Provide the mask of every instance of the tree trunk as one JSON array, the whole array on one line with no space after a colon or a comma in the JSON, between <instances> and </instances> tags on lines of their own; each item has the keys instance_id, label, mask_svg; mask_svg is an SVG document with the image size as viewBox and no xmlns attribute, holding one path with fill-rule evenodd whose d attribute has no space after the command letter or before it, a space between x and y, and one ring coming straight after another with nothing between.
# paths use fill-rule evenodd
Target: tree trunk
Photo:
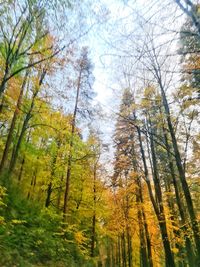
<instances>
[{"instance_id":1,"label":"tree trunk","mask_svg":"<svg viewBox=\"0 0 200 267\"><path fill-rule=\"evenodd\" d=\"M49 182L47 190L47 194L45 202L45 207L48 208L50 204L51 200L52 186L52 182Z\"/></svg>"},{"instance_id":2,"label":"tree trunk","mask_svg":"<svg viewBox=\"0 0 200 267\"><path fill-rule=\"evenodd\" d=\"M52 181L55 173L56 165L57 158L59 149L60 149L61 144L60 140L57 140L56 145L57 145L55 155L53 156L53 160L51 165L51 169L50 182L49 182L47 191L47 195L45 203L45 207L48 208L50 204L51 200L51 195L53 190L52 185L53 187Z\"/></svg>"},{"instance_id":3,"label":"tree trunk","mask_svg":"<svg viewBox=\"0 0 200 267\"><path fill-rule=\"evenodd\" d=\"M20 171L18 177L18 182L20 183L22 178L23 170L25 162L25 157L24 155L21 163Z\"/></svg>"},{"instance_id":4,"label":"tree trunk","mask_svg":"<svg viewBox=\"0 0 200 267\"><path fill-rule=\"evenodd\" d=\"M79 97L81 86L81 81L82 69L79 74L79 76L77 86L76 97L74 111L72 119L71 132L71 136L69 152L68 159L67 167L67 171L65 187L64 199L63 214L63 220L66 221L67 215L68 203L69 191L70 183L72 159L72 151L74 143L73 141L74 137L76 123L76 119L78 107Z\"/></svg>"},{"instance_id":5,"label":"tree trunk","mask_svg":"<svg viewBox=\"0 0 200 267\"><path fill-rule=\"evenodd\" d=\"M6 89L7 79L9 75L10 70L7 60L6 61L6 65L3 78L2 77L2 81L0 85L0 99L2 98L5 90Z\"/></svg>"},{"instance_id":6,"label":"tree trunk","mask_svg":"<svg viewBox=\"0 0 200 267\"><path fill-rule=\"evenodd\" d=\"M1 175L5 165L5 161L6 162L9 150L12 140L13 134L15 127L16 121L18 117L19 111L21 107L22 100L25 87L27 82L28 74L29 72L27 71L24 78L23 84L22 84L20 92L17 103L12 120L9 131L8 133L6 142L5 147L3 153L3 154L0 165L0 175Z\"/></svg>"},{"instance_id":7,"label":"tree trunk","mask_svg":"<svg viewBox=\"0 0 200 267\"><path fill-rule=\"evenodd\" d=\"M63 173L60 179L60 186L58 190L57 206L58 209L60 209L61 196L62 192L62 185L64 178L64 176Z\"/></svg>"},{"instance_id":8,"label":"tree trunk","mask_svg":"<svg viewBox=\"0 0 200 267\"><path fill-rule=\"evenodd\" d=\"M165 254L166 264L166 266L173 267L175 267L174 256L172 252L170 247L170 243L167 231L167 226L166 221L164 208L163 204L163 200L161 186L158 172L157 167L157 162L154 144L153 138L154 130L152 126L151 127L151 123L149 120L150 132L150 136L149 134L150 141L150 145L152 158L153 170L153 178L155 189L156 194L158 199L159 219L159 223L161 231L161 234L163 242Z\"/></svg>"},{"instance_id":9,"label":"tree trunk","mask_svg":"<svg viewBox=\"0 0 200 267\"><path fill-rule=\"evenodd\" d=\"M179 193L179 189L178 185L174 168L173 160L170 151L171 149L169 144L167 134L164 128L163 131L164 137L169 163L169 167L173 185L174 187L176 200L178 208L179 213L180 215L182 228L185 233L185 246L187 254L188 262L189 266L192 267L194 266L194 255L191 242L187 234L188 231L186 223L186 215L184 209L183 210L184 205L182 201Z\"/></svg>"},{"instance_id":10,"label":"tree trunk","mask_svg":"<svg viewBox=\"0 0 200 267\"><path fill-rule=\"evenodd\" d=\"M148 263L149 267L153 267L152 251L151 250L151 243L148 227L146 217L143 207L142 208L142 213L144 225L146 240L147 247L148 259ZM143 204L143 200L141 203Z\"/></svg>"},{"instance_id":11,"label":"tree trunk","mask_svg":"<svg viewBox=\"0 0 200 267\"><path fill-rule=\"evenodd\" d=\"M26 132L29 121L31 119L32 113L33 107L34 109L35 101L36 97L39 92L39 89L43 82L44 78L46 74L46 70L42 70L44 71L42 72L38 86L33 94L31 104L29 109L24 119L24 120L20 134L17 142L16 147L13 151L8 172L8 177L11 175L15 167L17 158L18 158L18 155L21 145L25 132Z\"/></svg>"},{"instance_id":12,"label":"tree trunk","mask_svg":"<svg viewBox=\"0 0 200 267\"><path fill-rule=\"evenodd\" d=\"M121 245L120 238L121 240L120 235L118 235L118 254L117 252L118 258L118 266L121 267Z\"/></svg>"},{"instance_id":13,"label":"tree trunk","mask_svg":"<svg viewBox=\"0 0 200 267\"><path fill-rule=\"evenodd\" d=\"M141 255L145 254L142 257L143 260L140 262L144 265L143 266L147 265L145 266L153 267L152 254L151 249L151 245L150 236L149 234L147 222L143 205L144 204L143 200L142 187L141 181L141 177L138 175L136 179L137 189L136 202L137 200L138 206L138 220L139 224L140 240L140 244L144 244L146 245L145 250L145 252L142 252ZM135 172L138 173L139 173L137 165L137 160L135 159L136 155L134 144L134 142L132 146L133 156L133 167ZM143 239L143 234L144 235L146 236ZM141 240L144 239L144 242ZM144 229L140 229L143 228L144 225Z\"/></svg>"},{"instance_id":14,"label":"tree trunk","mask_svg":"<svg viewBox=\"0 0 200 267\"><path fill-rule=\"evenodd\" d=\"M171 250L167 232L166 223L162 201L162 195L159 180L157 176L157 169L154 148L153 143L151 137L151 148L153 149L152 154L152 161L154 169L154 182L157 198L159 198L161 202L160 202L158 207L157 204L153 195L153 194L149 178L148 170L144 151L142 141L140 128L137 126L138 137L139 139L141 155L142 157L144 168L145 177L147 184L151 201L154 208L154 210L158 220L161 232L162 240L164 248L165 256L165 261L166 267L175 267L175 265L173 255Z\"/></svg>"},{"instance_id":15,"label":"tree trunk","mask_svg":"<svg viewBox=\"0 0 200 267\"><path fill-rule=\"evenodd\" d=\"M126 263L126 241L124 231L121 236L121 241L122 255L122 267L126 267L127 266Z\"/></svg>"},{"instance_id":16,"label":"tree trunk","mask_svg":"<svg viewBox=\"0 0 200 267\"><path fill-rule=\"evenodd\" d=\"M128 267L132 267L132 243L130 233L129 226L127 226L127 248L128 262Z\"/></svg>"},{"instance_id":17,"label":"tree trunk","mask_svg":"<svg viewBox=\"0 0 200 267\"><path fill-rule=\"evenodd\" d=\"M30 187L27 197L27 199L30 199L34 192L35 184L36 186L37 172L37 166L36 168L31 179Z\"/></svg>"},{"instance_id":18,"label":"tree trunk","mask_svg":"<svg viewBox=\"0 0 200 267\"><path fill-rule=\"evenodd\" d=\"M137 202L138 210L138 221L139 229L140 245L140 259L141 267L147 267L149 266L148 263L146 247L146 245L144 231L142 218L142 214L140 208L141 203L139 201L139 197L138 195L136 202Z\"/></svg>"},{"instance_id":19,"label":"tree trunk","mask_svg":"<svg viewBox=\"0 0 200 267\"><path fill-rule=\"evenodd\" d=\"M93 182L93 212L92 223L92 227L91 244L91 257L94 257L95 242L96 230L96 183L97 167L97 161L94 165Z\"/></svg>"},{"instance_id":20,"label":"tree trunk","mask_svg":"<svg viewBox=\"0 0 200 267\"><path fill-rule=\"evenodd\" d=\"M196 260L196 265L200 265L200 239L198 222L196 216L194 209L193 203L188 184L186 180L184 169L183 167L181 158L175 134L171 120L171 117L169 108L167 100L163 86L161 81L159 78L159 82L161 93L162 99L166 117L167 122L169 131L171 136L172 143L174 151L176 164L178 169L179 175L187 205L188 212L190 216L190 219L194 237L196 248L197 259Z\"/></svg>"}]
</instances>

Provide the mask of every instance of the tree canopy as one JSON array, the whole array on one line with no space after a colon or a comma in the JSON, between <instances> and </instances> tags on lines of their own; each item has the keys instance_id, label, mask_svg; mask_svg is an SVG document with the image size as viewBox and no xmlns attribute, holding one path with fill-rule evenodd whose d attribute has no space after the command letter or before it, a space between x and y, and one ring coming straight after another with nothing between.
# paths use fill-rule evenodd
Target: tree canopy
<instances>
[{"instance_id":1,"label":"tree canopy","mask_svg":"<svg viewBox=\"0 0 200 267\"><path fill-rule=\"evenodd\" d=\"M200 179L200 136L199 132L200 60L199 54L200 42L200 5L189 0L145 1L89 1L7 0L0 2L0 266L5 267L21 266L30 267L43 266L62 267L195 267L200 266Z\"/></svg>"}]
</instances>

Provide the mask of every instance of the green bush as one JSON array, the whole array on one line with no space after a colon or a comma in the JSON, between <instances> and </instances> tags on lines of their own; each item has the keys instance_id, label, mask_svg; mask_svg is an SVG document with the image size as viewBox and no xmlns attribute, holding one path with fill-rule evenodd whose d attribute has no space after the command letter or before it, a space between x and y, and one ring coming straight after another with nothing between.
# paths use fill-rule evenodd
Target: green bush
<instances>
[{"instance_id":1,"label":"green bush","mask_svg":"<svg viewBox=\"0 0 200 267\"><path fill-rule=\"evenodd\" d=\"M11 190L13 191L7 195L7 203L1 204L3 205L2 214L2 222L0 225L0 266L5 267L11 267L18 266L22 267L37 266L65 266L69 267L88 266L92 266L87 264L88 261L82 252L75 239L74 234L75 230L73 226L65 225L62 224L62 217L56 213L53 209L40 209L35 203L31 203L21 197L19 193L17 194L15 190Z\"/></svg>"}]
</instances>

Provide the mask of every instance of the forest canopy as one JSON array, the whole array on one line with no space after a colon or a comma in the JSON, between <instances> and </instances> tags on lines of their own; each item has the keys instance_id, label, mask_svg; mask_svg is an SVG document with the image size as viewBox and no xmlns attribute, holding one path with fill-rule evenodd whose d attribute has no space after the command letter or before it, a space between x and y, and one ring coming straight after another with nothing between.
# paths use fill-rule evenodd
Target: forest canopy
<instances>
[{"instance_id":1,"label":"forest canopy","mask_svg":"<svg viewBox=\"0 0 200 267\"><path fill-rule=\"evenodd\" d=\"M0 5L0 267L34 267L38 266L65 267L200 267L200 122L199 118L200 82L200 2L187 0L149 0L145 1L99 0L52 0L1 0Z\"/></svg>"}]
</instances>

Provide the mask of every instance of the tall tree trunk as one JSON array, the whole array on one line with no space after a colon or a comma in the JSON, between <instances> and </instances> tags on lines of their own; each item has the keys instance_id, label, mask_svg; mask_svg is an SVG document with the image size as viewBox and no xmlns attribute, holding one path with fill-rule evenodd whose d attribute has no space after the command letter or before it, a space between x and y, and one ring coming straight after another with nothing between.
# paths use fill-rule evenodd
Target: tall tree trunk
<instances>
[{"instance_id":1,"label":"tall tree trunk","mask_svg":"<svg viewBox=\"0 0 200 267\"><path fill-rule=\"evenodd\" d=\"M91 244L91 257L94 257L95 242L96 230L96 186L97 166L98 160L97 163L96 161L94 165L93 176L93 212L92 223L92 227Z\"/></svg>"},{"instance_id":2,"label":"tall tree trunk","mask_svg":"<svg viewBox=\"0 0 200 267\"><path fill-rule=\"evenodd\" d=\"M142 187L141 178L139 175L138 164L137 164L135 147L133 142L132 148L133 154L133 165L134 171L138 174L136 180L137 187L136 200L138 204L138 220L139 224L140 240L140 245L144 243L144 245L146 245L145 250L145 251L141 253L142 257L143 260L141 261L144 267L146 264L146 266L153 267L152 255L151 248L151 242L149 233L148 228L147 222L143 205L144 203L143 198ZM143 238L143 235L145 235L145 237ZM144 242L141 240L144 239L144 240ZM144 229L140 229L143 228L144 225ZM144 234L143 232L144 230Z\"/></svg>"},{"instance_id":3,"label":"tall tree trunk","mask_svg":"<svg viewBox=\"0 0 200 267\"><path fill-rule=\"evenodd\" d=\"M185 246L187 254L188 262L189 266L192 267L194 266L194 255L191 242L187 234L189 229L188 229L186 221L186 215L183 207L184 207L183 201L182 200L180 196L178 183L177 180L174 168L174 165L171 153L170 152L171 149L170 146L167 135L166 131L163 127L163 133L166 147L169 164L168 163L169 167L173 185L174 186L176 201L178 208L179 213L180 215L182 228L185 236Z\"/></svg>"},{"instance_id":4,"label":"tall tree trunk","mask_svg":"<svg viewBox=\"0 0 200 267\"><path fill-rule=\"evenodd\" d=\"M148 263L146 247L146 243L145 238L143 225L141 209L141 204L139 200L139 196L137 196L137 201L136 199L138 210L138 221L139 229L140 245L140 259L141 267L147 267L149 266Z\"/></svg>"},{"instance_id":5,"label":"tall tree trunk","mask_svg":"<svg viewBox=\"0 0 200 267\"><path fill-rule=\"evenodd\" d=\"M63 214L63 220L66 221L67 215L68 203L69 191L70 183L72 159L72 151L74 143L73 141L74 137L76 123L76 119L78 107L80 91L81 87L81 83L82 69L79 74L78 83L77 82L76 98L75 102L74 111L72 119L71 132L71 137L68 157L67 168L66 180L65 187L64 199Z\"/></svg>"},{"instance_id":6,"label":"tall tree trunk","mask_svg":"<svg viewBox=\"0 0 200 267\"><path fill-rule=\"evenodd\" d=\"M94 212L92 219L92 227L91 242L91 257L94 257L95 241L95 235L96 221L96 213Z\"/></svg>"},{"instance_id":7,"label":"tall tree trunk","mask_svg":"<svg viewBox=\"0 0 200 267\"><path fill-rule=\"evenodd\" d=\"M0 102L0 115L2 112L4 107L5 99L5 95L3 95L1 99L0 97L1 104Z\"/></svg>"},{"instance_id":8,"label":"tall tree trunk","mask_svg":"<svg viewBox=\"0 0 200 267\"><path fill-rule=\"evenodd\" d=\"M49 182L47 190L47 194L45 202L45 207L48 208L50 204L51 200L52 186L52 182Z\"/></svg>"},{"instance_id":9,"label":"tall tree trunk","mask_svg":"<svg viewBox=\"0 0 200 267\"><path fill-rule=\"evenodd\" d=\"M8 57L7 57L5 69L3 79L2 77L2 81L0 85L0 100L3 96L4 92L6 88L7 83L7 79L9 75L10 71L10 68L8 62Z\"/></svg>"},{"instance_id":10,"label":"tall tree trunk","mask_svg":"<svg viewBox=\"0 0 200 267\"><path fill-rule=\"evenodd\" d=\"M34 189L36 185L37 173L37 166L34 171L32 176L29 190L27 195L27 199L30 199L34 192Z\"/></svg>"},{"instance_id":11,"label":"tall tree trunk","mask_svg":"<svg viewBox=\"0 0 200 267\"><path fill-rule=\"evenodd\" d=\"M46 74L46 70L44 69L40 77L40 80L38 85L36 88L34 93L33 94L31 104L29 109L26 115L25 116L21 131L15 148L13 151L8 172L8 177L11 175L15 167L18 156L18 155L21 145L23 138L27 129L28 123L32 116L32 112L35 104L35 100L38 93L39 93L39 89L43 82L44 78Z\"/></svg>"},{"instance_id":12,"label":"tall tree trunk","mask_svg":"<svg viewBox=\"0 0 200 267\"><path fill-rule=\"evenodd\" d=\"M24 168L25 160L26 156L25 158L25 154L24 154L21 164L20 171L18 177L18 182L20 183L22 179L23 172ZM31 129L30 129L28 134L27 141L25 142L29 143L30 138L31 134ZM13 151L15 148L14 146Z\"/></svg>"},{"instance_id":13,"label":"tall tree trunk","mask_svg":"<svg viewBox=\"0 0 200 267\"><path fill-rule=\"evenodd\" d=\"M153 261L151 247L151 243L150 236L147 223L146 217L143 206L142 209L142 214L144 225L146 239L147 247L148 259L148 263L149 267L153 267ZM140 202L143 204L143 201Z\"/></svg>"},{"instance_id":14,"label":"tall tree trunk","mask_svg":"<svg viewBox=\"0 0 200 267\"><path fill-rule=\"evenodd\" d=\"M128 262L128 267L132 267L132 242L130 232L129 226L127 226L127 231L126 229L127 235L127 248Z\"/></svg>"},{"instance_id":15,"label":"tall tree trunk","mask_svg":"<svg viewBox=\"0 0 200 267\"><path fill-rule=\"evenodd\" d=\"M122 255L122 267L126 267L127 266L126 263L126 242L125 233L123 232L121 236L121 241Z\"/></svg>"},{"instance_id":16,"label":"tall tree trunk","mask_svg":"<svg viewBox=\"0 0 200 267\"><path fill-rule=\"evenodd\" d=\"M25 162L25 157L24 155L21 163L20 171L18 177L18 182L20 183L22 179L22 176Z\"/></svg>"},{"instance_id":17,"label":"tall tree trunk","mask_svg":"<svg viewBox=\"0 0 200 267\"><path fill-rule=\"evenodd\" d=\"M111 267L113 267L117 266L116 262L116 258L115 255L116 257L115 251L116 247L115 249L115 242L112 242L111 246L112 252L112 263Z\"/></svg>"},{"instance_id":18,"label":"tall tree trunk","mask_svg":"<svg viewBox=\"0 0 200 267\"><path fill-rule=\"evenodd\" d=\"M169 131L170 133L173 147L175 156L175 159L182 187L187 205L188 212L190 216L190 219L194 237L196 248L196 252L197 256L196 263L198 265L200 265L200 236L198 223L194 209L193 203L188 184L186 178L185 173L180 154L175 134L173 126L171 121L171 117L169 108L165 92L162 83L161 79L158 75L158 79L161 92L162 99L166 117L167 122Z\"/></svg>"},{"instance_id":19,"label":"tall tree trunk","mask_svg":"<svg viewBox=\"0 0 200 267\"><path fill-rule=\"evenodd\" d=\"M5 165L5 161L6 162L9 150L12 140L13 134L15 127L16 121L18 117L19 111L21 107L22 100L25 87L27 82L28 74L29 72L27 71L24 78L21 88L20 93L18 98L17 103L13 116L10 127L7 137L6 143L4 149L2 157L0 164L0 175L1 175Z\"/></svg>"},{"instance_id":20,"label":"tall tree trunk","mask_svg":"<svg viewBox=\"0 0 200 267\"><path fill-rule=\"evenodd\" d=\"M60 185L58 189L58 193L57 204L57 208L60 209L61 196L62 192L62 185L64 178L64 176L63 173L60 179Z\"/></svg>"},{"instance_id":21,"label":"tall tree trunk","mask_svg":"<svg viewBox=\"0 0 200 267\"><path fill-rule=\"evenodd\" d=\"M150 135L149 134L150 141L150 145L152 158L153 170L153 178L156 195L158 200L159 218L159 223L161 231L161 234L163 242L166 258L166 266L175 267L174 256L171 250L169 238L167 231L167 226L166 221L164 208L163 201L161 186L158 171L157 166L157 162L154 144L153 138L154 134L154 130L151 124L151 122L149 119Z\"/></svg>"},{"instance_id":22,"label":"tall tree trunk","mask_svg":"<svg viewBox=\"0 0 200 267\"><path fill-rule=\"evenodd\" d=\"M117 248L118 254L117 252L118 258L118 266L121 267L122 266L121 263L121 245L120 238L121 240L120 235L118 235L118 237L117 242L118 240L117 244L118 250Z\"/></svg>"},{"instance_id":23,"label":"tall tree trunk","mask_svg":"<svg viewBox=\"0 0 200 267\"><path fill-rule=\"evenodd\" d=\"M149 177L147 165L142 141L140 128L137 126L136 128L138 133L138 137L139 141L141 154L144 168L145 179L147 184L148 189L150 198L156 215L158 220L161 232L162 240L164 248L165 256L165 261L166 267L175 267L175 265L172 251L171 250L167 232L166 223L162 201L162 195L161 190L159 185L159 181L157 176L157 172L156 173L156 178L154 173L154 181L157 198L160 198L161 202L158 207L153 194ZM153 149L152 157L152 162L154 166L152 167L155 167L154 172L157 171L157 169L154 152L155 151ZM154 149L153 144L151 139L151 144L152 148Z\"/></svg>"},{"instance_id":24,"label":"tall tree trunk","mask_svg":"<svg viewBox=\"0 0 200 267\"><path fill-rule=\"evenodd\" d=\"M148 227L145 213L143 205L144 204L142 190L142 186L141 181L139 176L138 179L138 189L139 199L141 206L141 211L142 219L144 227L145 234L146 240L147 256L148 256L147 259L148 265L146 266L153 267L153 263L151 247L151 242Z\"/></svg>"},{"instance_id":25,"label":"tall tree trunk","mask_svg":"<svg viewBox=\"0 0 200 267\"><path fill-rule=\"evenodd\" d=\"M59 140L57 140L56 145L57 146L56 149L55 155L53 156L53 160L51 165L51 169L50 182L48 183L47 194L45 203L45 207L48 208L50 204L51 200L51 196L53 189L52 187L53 185L52 181L54 176L56 167L56 163L58 155L58 151L59 151L61 145L61 141Z\"/></svg>"}]
</instances>

